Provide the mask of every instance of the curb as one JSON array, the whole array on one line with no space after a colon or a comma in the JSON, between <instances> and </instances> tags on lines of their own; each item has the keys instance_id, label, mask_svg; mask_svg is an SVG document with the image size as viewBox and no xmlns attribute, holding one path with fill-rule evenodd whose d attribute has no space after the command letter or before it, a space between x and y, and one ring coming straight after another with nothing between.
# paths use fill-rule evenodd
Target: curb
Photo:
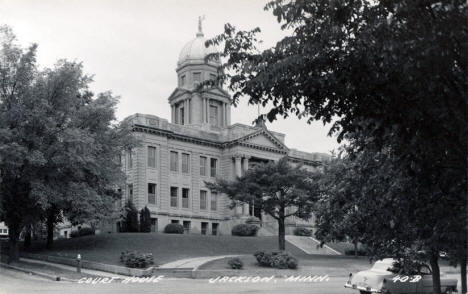
<instances>
[{"instance_id":1,"label":"curb","mask_svg":"<svg viewBox=\"0 0 468 294\"><path fill-rule=\"evenodd\" d=\"M79 280L76 280L67 278L48 274L19 267L0 262L0 267L8 268L29 274L35 275L52 280L53 281L62 281L75 282Z\"/></svg>"}]
</instances>

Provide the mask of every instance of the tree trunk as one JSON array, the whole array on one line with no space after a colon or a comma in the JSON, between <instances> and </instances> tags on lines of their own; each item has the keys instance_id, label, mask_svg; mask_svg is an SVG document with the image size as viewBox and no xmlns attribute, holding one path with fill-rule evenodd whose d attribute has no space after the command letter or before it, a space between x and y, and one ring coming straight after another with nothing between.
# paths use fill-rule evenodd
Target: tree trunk
<instances>
[{"instance_id":1,"label":"tree trunk","mask_svg":"<svg viewBox=\"0 0 468 294\"><path fill-rule=\"evenodd\" d=\"M19 260L19 248L18 244L19 232L19 228L15 226L9 226L9 243L8 241L9 250L8 263Z\"/></svg>"},{"instance_id":2,"label":"tree trunk","mask_svg":"<svg viewBox=\"0 0 468 294\"><path fill-rule=\"evenodd\" d=\"M440 271L438 263L438 252L436 251L431 251L430 263L432 270L433 290L433 294L441 294L440 274Z\"/></svg>"},{"instance_id":3,"label":"tree trunk","mask_svg":"<svg viewBox=\"0 0 468 294\"><path fill-rule=\"evenodd\" d=\"M467 268L466 270L467 265L467 261L468 255L467 257L468 242L466 238L467 237L465 234L460 258L461 276L461 293L464 294L468 293L467 284Z\"/></svg>"},{"instance_id":4,"label":"tree trunk","mask_svg":"<svg viewBox=\"0 0 468 294\"><path fill-rule=\"evenodd\" d=\"M279 211L278 224L278 236L279 246L279 250L285 250L285 209L284 207L280 207Z\"/></svg>"},{"instance_id":5,"label":"tree trunk","mask_svg":"<svg viewBox=\"0 0 468 294\"><path fill-rule=\"evenodd\" d=\"M285 250L285 222L284 218L279 218L278 221L278 236L279 246L279 250Z\"/></svg>"},{"instance_id":6,"label":"tree trunk","mask_svg":"<svg viewBox=\"0 0 468 294\"><path fill-rule=\"evenodd\" d=\"M25 234L24 245L23 243L24 248L30 248L31 244L31 225L27 225L25 228Z\"/></svg>"},{"instance_id":7,"label":"tree trunk","mask_svg":"<svg viewBox=\"0 0 468 294\"><path fill-rule=\"evenodd\" d=\"M54 213L49 213L48 217L47 218L47 240L46 247L47 249L51 249L53 246L53 241L54 223L55 218L53 214Z\"/></svg>"}]
</instances>

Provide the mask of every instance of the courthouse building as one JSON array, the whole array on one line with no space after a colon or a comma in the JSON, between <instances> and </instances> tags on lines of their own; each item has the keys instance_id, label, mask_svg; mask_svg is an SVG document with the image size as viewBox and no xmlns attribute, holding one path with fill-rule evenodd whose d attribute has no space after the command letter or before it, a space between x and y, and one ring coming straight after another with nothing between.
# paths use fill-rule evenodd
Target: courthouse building
<instances>
[{"instance_id":1,"label":"courthouse building","mask_svg":"<svg viewBox=\"0 0 468 294\"><path fill-rule=\"evenodd\" d=\"M253 203L240 205L232 209L228 208L230 201L225 195L209 191L204 182L214 181L216 177L231 179L242 175L252 164L278 159L287 156L292 164L301 164L313 170L329 155L321 153L308 153L289 148L285 144L285 134L268 130L264 125L252 126L231 122L231 96L219 86L197 90L198 83L210 79L216 79L219 62L215 60L205 60L207 55L214 52L212 47L206 48L204 36L200 26L195 38L187 43L180 52L176 70L178 83L168 100L171 111L171 120L148 114L134 114L125 119L132 122L134 133L142 142L141 146L126 153L123 167L127 175L127 180L122 203L130 198L138 210L146 206L151 210L152 231L162 231L167 223L181 223L187 232L205 234L229 234L233 225L244 221L250 216L255 216L261 219L265 227L270 226L274 232L275 220L263 214ZM298 225L299 220L292 219L287 223L292 227ZM311 224L302 222L303 226Z\"/></svg>"}]
</instances>

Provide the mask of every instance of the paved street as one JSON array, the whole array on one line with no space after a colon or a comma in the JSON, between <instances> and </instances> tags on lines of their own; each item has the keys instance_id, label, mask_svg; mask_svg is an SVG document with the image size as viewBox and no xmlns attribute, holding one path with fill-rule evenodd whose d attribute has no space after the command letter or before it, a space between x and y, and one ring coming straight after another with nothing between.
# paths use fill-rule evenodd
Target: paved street
<instances>
[{"instance_id":1,"label":"paved street","mask_svg":"<svg viewBox=\"0 0 468 294\"><path fill-rule=\"evenodd\" d=\"M210 293L302 293L332 294L351 293L342 287L346 278L331 278L326 282L285 282L284 279L261 283L210 283L206 280L180 279L166 279L158 283L125 284L118 282L118 283L90 285L67 282L55 282L39 278L11 270L0 269L0 294L43 293L77 294L90 293L110 293L114 294L123 293L155 293L159 294Z\"/></svg>"}]
</instances>

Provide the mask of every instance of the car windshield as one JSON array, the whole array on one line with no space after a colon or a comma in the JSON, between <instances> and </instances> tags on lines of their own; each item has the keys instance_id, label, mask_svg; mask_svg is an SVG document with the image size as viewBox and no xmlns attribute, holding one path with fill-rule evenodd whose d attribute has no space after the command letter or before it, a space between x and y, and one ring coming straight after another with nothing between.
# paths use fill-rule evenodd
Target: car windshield
<instances>
[{"instance_id":1,"label":"car windshield","mask_svg":"<svg viewBox=\"0 0 468 294\"><path fill-rule=\"evenodd\" d=\"M376 262L372 268L373 270L388 271L390 267L391 269L393 262L394 264L394 260L390 259L386 259L384 260L380 260Z\"/></svg>"}]
</instances>

